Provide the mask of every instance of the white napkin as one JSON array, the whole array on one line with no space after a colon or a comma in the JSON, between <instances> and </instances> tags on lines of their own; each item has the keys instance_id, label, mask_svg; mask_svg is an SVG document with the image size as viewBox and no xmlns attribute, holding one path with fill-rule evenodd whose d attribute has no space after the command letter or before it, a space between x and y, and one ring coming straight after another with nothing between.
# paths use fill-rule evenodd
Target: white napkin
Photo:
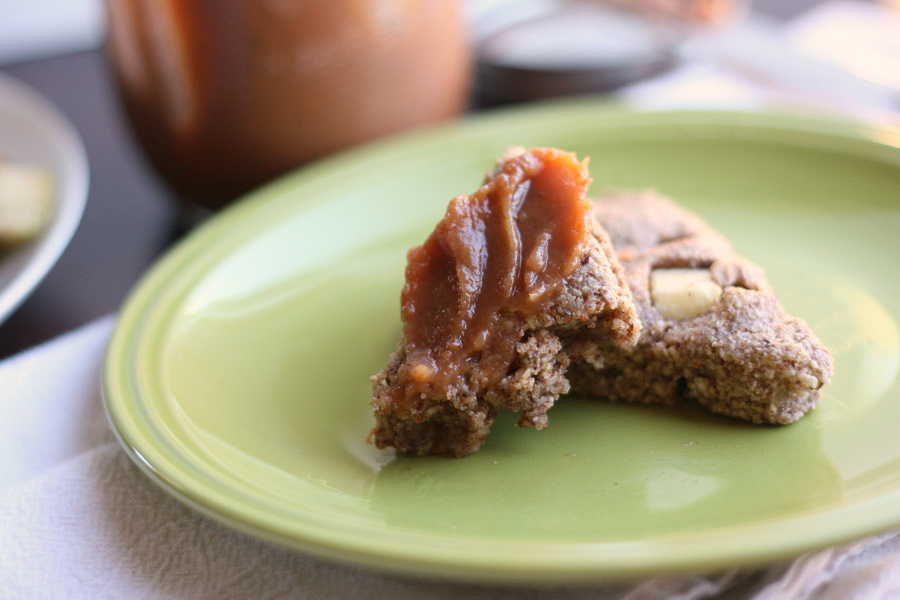
<instances>
[{"instance_id":1,"label":"white napkin","mask_svg":"<svg viewBox=\"0 0 900 600\"><path fill-rule=\"evenodd\" d=\"M0 364L0 599L208 598L397 599L445 600L459 598L502 600L620 600L695 599L728 597L767 600L786 598L896 598L900 593L900 531L824 551L760 571L734 570L714 576L688 574L625 584L551 588L517 588L412 579L331 563L245 536L203 516L170 497L134 466L114 438L102 405L100 383L103 355L114 321L110 316Z\"/></svg>"}]
</instances>

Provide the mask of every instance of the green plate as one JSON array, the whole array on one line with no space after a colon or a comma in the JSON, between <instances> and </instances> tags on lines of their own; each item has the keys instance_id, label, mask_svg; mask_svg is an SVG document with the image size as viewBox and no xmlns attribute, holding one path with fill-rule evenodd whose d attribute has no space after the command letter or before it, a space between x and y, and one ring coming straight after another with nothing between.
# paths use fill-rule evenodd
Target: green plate
<instances>
[{"instance_id":1,"label":"green plate","mask_svg":"<svg viewBox=\"0 0 900 600\"><path fill-rule=\"evenodd\" d=\"M498 582L594 581L764 563L900 526L900 328L900 132L792 115L692 112L639 114L592 101L569 101L485 114L439 129L397 138L337 156L281 179L208 221L153 267L126 303L108 352L104 387L108 413L128 453L145 472L180 500L233 527L316 555L409 574ZM399 333L399 295L407 248L424 240L453 196L475 190L494 159L510 145L558 146L590 157L593 188L651 186L680 200L729 237L741 253L764 266L788 311L805 318L835 355L836 374L815 411L790 427L757 426L710 416L698 409L614 405L575 398L564 399L550 413L550 428L540 432L515 428L515 418L499 418L484 449L466 459L394 457L364 442L371 424L369 377L384 365Z\"/></svg>"}]
</instances>

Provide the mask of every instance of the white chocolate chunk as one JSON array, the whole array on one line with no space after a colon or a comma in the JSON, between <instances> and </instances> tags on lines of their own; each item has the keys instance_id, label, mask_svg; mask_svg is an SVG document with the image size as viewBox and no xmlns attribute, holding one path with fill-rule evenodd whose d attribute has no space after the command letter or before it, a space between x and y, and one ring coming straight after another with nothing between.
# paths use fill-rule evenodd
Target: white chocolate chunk
<instances>
[{"instance_id":1,"label":"white chocolate chunk","mask_svg":"<svg viewBox=\"0 0 900 600\"><path fill-rule=\"evenodd\" d=\"M803 386L810 389L817 389L821 384L818 378L812 375L805 373L800 373L797 378L799 383Z\"/></svg>"},{"instance_id":2,"label":"white chocolate chunk","mask_svg":"<svg viewBox=\"0 0 900 600\"><path fill-rule=\"evenodd\" d=\"M39 234L49 220L53 207L54 182L51 174L48 170L38 167L0 161L0 246L11 247L26 242Z\"/></svg>"},{"instance_id":3,"label":"white chocolate chunk","mask_svg":"<svg viewBox=\"0 0 900 600\"><path fill-rule=\"evenodd\" d=\"M674 268L659 268L650 272L650 290L652 303L660 312L664 318L679 320L695 317L710 310L722 295L722 288L714 281L708 269Z\"/></svg>"}]
</instances>

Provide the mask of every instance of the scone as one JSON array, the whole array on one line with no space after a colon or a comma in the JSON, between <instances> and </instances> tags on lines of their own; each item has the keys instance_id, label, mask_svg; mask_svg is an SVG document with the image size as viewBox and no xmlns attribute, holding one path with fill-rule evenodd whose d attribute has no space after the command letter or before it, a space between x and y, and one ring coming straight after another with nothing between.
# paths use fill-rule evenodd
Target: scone
<instances>
[{"instance_id":1,"label":"scone","mask_svg":"<svg viewBox=\"0 0 900 600\"><path fill-rule=\"evenodd\" d=\"M553 149L538 148L505 157L473 195L453 198L444 217L423 245L409 250L405 285L401 295L402 339L384 369L372 378L375 425L369 437L379 447L393 447L405 453L466 455L481 447L500 408L519 413L519 426L546 427L548 409L571 387L565 373L573 361L599 365L598 341L608 348L624 349L636 344L640 328L635 305L607 237L592 224L592 205L585 195L590 182L586 166L571 154Z\"/></svg>"},{"instance_id":2,"label":"scone","mask_svg":"<svg viewBox=\"0 0 900 600\"><path fill-rule=\"evenodd\" d=\"M691 398L713 412L758 423L788 424L816 406L822 386L830 381L834 370L832 356L803 320L789 315L779 302L759 267L735 254L727 240L707 226L702 220L654 191L613 193L596 201L594 213L597 227L609 234L633 294L643 327L637 346L624 348L597 339L603 359L601 366L580 359L568 370L573 392L613 401L669 404Z\"/></svg>"}]
</instances>

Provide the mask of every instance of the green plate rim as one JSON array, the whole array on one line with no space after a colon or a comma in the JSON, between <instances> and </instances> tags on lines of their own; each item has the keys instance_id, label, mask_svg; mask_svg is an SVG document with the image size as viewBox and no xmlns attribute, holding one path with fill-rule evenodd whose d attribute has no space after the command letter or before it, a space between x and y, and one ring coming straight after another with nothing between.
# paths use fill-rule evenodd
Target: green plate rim
<instances>
[{"instance_id":1,"label":"green plate rim","mask_svg":"<svg viewBox=\"0 0 900 600\"><path fill-rule=\"evenodd\" d=\"M804 140L816 147L853 148L854 153L900 166L899 133L894 129L842 119L777 112L693 111L640 112L594 99L572 99L478 113L456 122L368 144L302 168L253 193L211 218L170 249L142 278L124 303L106 354L102 384L104 404L115 433L131 459L160 486L181 501L220 522L254 536L329 559L402 574L501 583L598 582L690 571L708 571L740 566L761 565L900 526L900 489L866 502L810 512L791 519L722 528L696 534L685 549L682 535L617 542L579 543L486 542L397 530L388 541L355 528L344 530L311 517L307 523L290 522L250 503L242 504L215 487L216 482L198 481L196 470L167 445L166 432L156 430L145 409L147 386L152 387L153 349L165 332L165 325L180 295L230 248L226 240L246 234L245 221L277 210L292 191L360 165L399 160L407 153L420 153L445 144L477 143L496 130L513 127L523 118L570 124L582 120L596 128L601 121L612 127L637 120L684 128L693 125L740 126L745 133L775 142L781 139ZM303 210L326 200L311 198L290 200L294 210ZM749 548L735 541L750 530L758 541Z\"/></svg>"}]
</instances>

